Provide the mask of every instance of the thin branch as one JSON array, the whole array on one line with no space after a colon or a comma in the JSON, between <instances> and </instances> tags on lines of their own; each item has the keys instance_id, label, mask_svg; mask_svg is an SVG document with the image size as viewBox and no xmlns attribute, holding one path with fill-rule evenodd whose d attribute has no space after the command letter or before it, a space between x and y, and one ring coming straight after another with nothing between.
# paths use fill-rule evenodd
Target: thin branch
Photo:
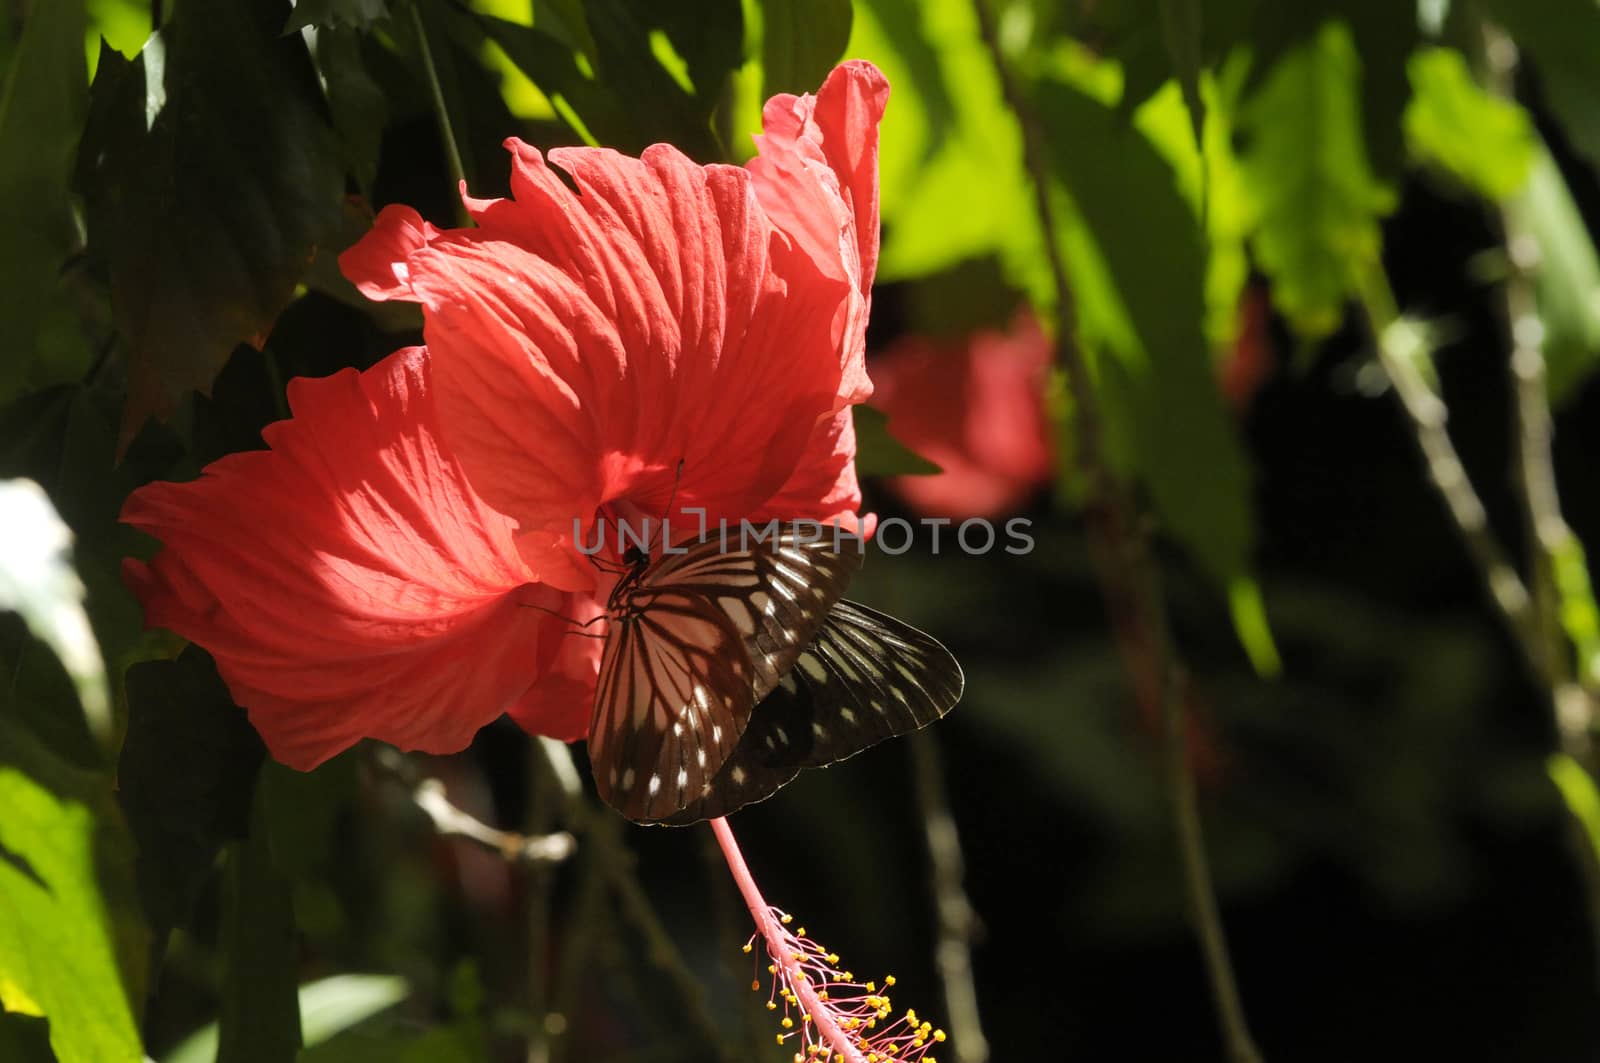
<instances>
[{"instance_id":1,"label":"thin branch","mask_svg":"<svg viewBox=\"0 0 1600 1063\"><path fill-rule=\"evenodd\" d=\"M979 30L998 76L1003 96L1021 127L1025 168L1029 173L1057 304L1056 358L1063 371L1071 399L1077 465L1087 488L1086 526L1101 590L1130 677L1143 705L1166 708L1167 740L1171 763L1176 835L1198 943L1202 951L1222 1039L1233 1063L1257 1063L1261 1060L1243 1010L1214 891L1205 862L1203 830L1194 798L1193 763L1181 711L1183 689L1175 685L1182 673L1172 643L1159 579L1134 502L1113 472L1102 443L1103 433L1092 374L1076 341L1076 315L1069 273L1059 244L1044 135L1023 92L1010 73L987 0L973 0Z\"/></svg>"},{"instance_id":2,"label":"thin branch","mask_svg":"<svg viewBox=\"0 0 1600 1063\"><path fill-rule=\"evenodd\" d=\"M575 838L565 831L529 835L497 829L488 825L449 802L443 782L434 778L424 778L412 788L412 798L417 807L426 814L438 834L466 838L498 852L508 861L538 865L558 863L568 858L575 850Z\"/></svg>"},{"instance_id":3,"label":"thin branch","mask_svg":"<svg viewBox=\"0 0 1600 1063\"><path fill-rule=\"evenodd\" d=\"M431 48L419 3L412 3L409 8L437 122L439 126L453 183L452 197L456 205L456 212L463 225L470 223L460 198L460 191L466 180L462 158L453 127L437 66Z\"/></svg>"},{"instance_id":4,"label":"thin branch","mask_svg":"<svg viewBox=\"0 0 1600 1063\"><path fill-rule=\"evenodd\" d=\"M964 889L964 860L959 834L948 804L943 767L935 738L924 730L910 736L917 800L923 823L931 871L930 880L940 925L935 959L943 985L954 1063L987 1063L991 1050L982 1028L972 967L972 944L980 924Z\"/></svg>"},{"instance_id":5,"label":"thin branch","mask_svg":"<svg viewBox=\"0 0 1600 1063\"><path fill-rule=\"evenodd\" d=\"M1360 295L1365 317L1371 329L1378 359L1412 425L1413 434L1428 476L1445 505L1485 587L1532 673L1547 684L1543 646L1528 589L1489 525L1486 510L1461 461L1447 429L1448 408L1423 373L1428 341L1420 326L1401 320L1386 279L1375 266L1366 278Z\"/></svg>"},{"instance_id":6,"label":"thin branch","mask_svg":"<svg viewBox=\"0 0 1600 1063\"><path fill-rule=\"evenodd\" d=\"M1512 475L1529 535L1529 567L1534 585L1533 608L1544 654L1545 673L1550 677L1556 722L1565 750L1584 764L1589 761L1595 712L1594 692L1584 689L1574 668L1571 649L1560 621L1561 593L1556 576L1563 555L1571 551L1575 535L1561 513L1552 449L1554 431L1543 346L1545 330L1536 301L1534 278L1540 266L1540 248L1518 203L1503 203L1500 211L1509 267L1504 286L1506 323L1511 345L1510 367L1514 393L1512 407L1516 456ZM1511 96L1518 57L1513 41L1495 26L1485 26L1485 54L1491 87L1502 96Z\"/></svg>"},{"instance_id":7,"label":"thin branch","mask_svg":"<svg viewBox=\"0 0 1600 1063\"><path fill-rule=\"evenodd\" d=\"M661 920L637 876L635 858L620 836L621 818L610 809L595 807L586 799L567 745L541 737L535 744L562 792L568 824L584 838L617 900L624 919L645 939L650 959L674 987L684 1007L685 1017L708 1047L713 1048L717 1060L730 1063L734 1060L706 1006L701 988Z\"/></svg>"}]
</instances>

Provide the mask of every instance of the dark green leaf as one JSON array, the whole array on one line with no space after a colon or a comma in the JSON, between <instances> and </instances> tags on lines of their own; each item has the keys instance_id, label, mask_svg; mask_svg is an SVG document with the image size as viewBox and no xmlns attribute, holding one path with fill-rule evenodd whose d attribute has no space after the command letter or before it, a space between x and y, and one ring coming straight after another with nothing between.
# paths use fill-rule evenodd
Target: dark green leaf
<instances>
[{"instance_id":1,"label":"dark green leaf","mask_svg":"<svg viewBox=\"0 0 1600 1063\"><path fill-rule=\"evenodd\" d=\"M50 1043L63 1063L136 1063L143 1058L132 1001L143 1001L145 934L137 916L132 845L103 775L70 767L48 752L9 718L0 717L0 892L0 1005L6 1010L50 1018Z\"/></svg>"},{"instance_id":2,"label":"dark green leaf","mask_svg":"<svg viewBox=\"0 0 1600 1063\"><path fill-rule=\"evenodd\" d=\"M940 467L913 452L890 433L887 414L865 405L856 405L853 409L857 446L856 467L860 476L885 476L937 474L942 471Z\"/></svg>"},{"instance_id":3,"label":"dark green leaf","mask_svg":"<svg viewBox=\"0 0 1600 1063\"><path fill-rule=\"evenodd\" d=\"M388 108L382 91L367 70L362 53L362 36L354 30L332 28L319 31L314 42L314 59L322 76L329 108L338 137L346 167L363 191L369 195L376 175L383 131L387 122Z\"/></svg>"},{"instance_id":4,"label":"dark green leaf","mask_svg":"<svg viewBox=\"0 0 1600 1063\"><path fill-rule=\"evenodd\" d=\"M1575 146L1594 163L1600 163L1600 110L1595 107L1596 80L1595 61L1600 54L1600 6L1590 0L1486 0L1485 6L1492 17L1507 29L1519 48L1531 56L1549 102Z\"/></svg>"},{"instance_id":5,"label":"dark green leaf","mask_svg":"<svg viewBox=\"0 0 1600 1063\"><path fill-rule=\"evenodd\" d=\"M73 155L87 108L83 43L86 22L82 4L73 0L34 0L14 56L9 60L0 92L0 231L6 234L0 245L0 336L4 336L8 354L0 360L0 404L12 398L26 381L36 386L76 378L87 364L88 347L78 327L76 311L61 283L64 264L80 245L69 194Z\"/></svg>"},{"instance_id":6,"label":"dark green leaf","mask_svg":"<svg viewBox=\"0 0 1600 1063\"><path fill-rule=\"evenodd\" d=\"M532 27L483 15L475 16L479 30L500 45L515 65L553 99L576 115L575 128L598 143L634 154L653 142L670 141L699 161L714 161L726 154L711 126L711 116L721 102L728 77L743 61L743 19L738 0L595 0L585 8L597 55L592 71L585 70L564 38L570 34L549 29L536 22Z\"/></svg>"},{"instance_id":7,"label":"dark green leaf","mask_svg":"<svg viewBox=\"0 0 1600 1063\"><path fill-rule=\"evenodd\" d=\"M299 948L289 881L274 864L264 818L264 800L257 798L249 839L230 846L225 873L222 949L224 959L223 986L216 1063L293 1063L302 1044L298 991Z\"/></svg>"},{"instance_id":8,"label":"dark green leaf","mask_svg":"<svg viewBox=\"0 0 1600 1063\"><path fill-rule=\"evenodd\" d=\"M1148 140L1122 122L1115 110L1067 85L1045 81L1036 97L1050 146L1053 171L1072 205L1063 241L1081 304L1080 340L1092 351L1110 354L1100 362L1115 416L1111 429L1125 439L1124 449L1173 533L1220 583L1229 584L1245 572L1252 538L1246 463L1218 395L1204 330L1206 262L1193 211L1179 194L1173 171Z\"/></svg>"},{"instance_id":9,"label":"dark green leaf","mask_svg":"<svg viewBox=\"0 0 1600 1063\"><path fill-rule=\"evenodd\" d=\"M237 343L261 344L321 242L338 223L344 173L304 43L299 36L280 37L282 6L275 0L232 0L201 5L189 0L131 64L109 49L102 52L80 158L79 179L88 203L91 250L108 265L118 327L129 348L128 399L119 440L124 448L149 415L167 415L189 389L205 390Z\"/></svg>"},{"instance_id":10,"label":"dark green leaf","mask_svg":"<svg viewBox=\"0 0 1600 1063\"><path fill-rule=\"evenodd\" d=\"M56 1056L51 1052L47 1021L36 1017L0 1012L0 1058L12 1063L56 1063Z\"/></svg>"},{"instance_id":11,"label":"dark green leaf","mask_svg":"<svg viewBox=\"0 0 1600 1063\"><path fill-rule=\"evenodd\" d=\"M149 661L132 666L126 676L129 708L128 729L118 770L120 800L139 846L138 877L146 912L158 934L184 924L225 843L247 836L251 797L263 752L260 740L223 685L208 654L191 646L176 660Z\"/></svg>"},{"instance_id":12,"label":"dark green leaf","mask_svg":"<svg viewBox=\"0 0 1600 1063\"><path fill-rule=\"evenodd\" d=\"M347 752L308 772L297 771L270 760L264 767L260 785L264 802L263 822L270 840L276 866L290 879L303 879L324 871L339 858L334 846L338 817L356 791L356 754Z\"/></svg>"},{"instance_id":13,"label":"dark green leaf","mask_svg":"<svg viewBox=\"0 0 1600 1063\"><path fill-rule=\"evenodd\" d=\"M1301 334L1318 338L1334 330L1342 319L1344 303L1363 273L1377 265L1381 243L1379 220L1395 206L1395 194L1373 174L1362 135L1359 90L1362 62L1344 25L1330 22L1310 41L1289 52L1273 68L1256 94L1242 107L1238 124L1247 139L1240 157L1245 185L1261 211L1252 244L1259 267L1272 279L1274 302Z\"/></svg>"},{"instance_id":14,"label":"dark green leaf","mask_svg":"<svg viewBox=\"0 0 1600 1063\"><path fill-rule=\"evenodd\" d=\"M284 34L294 33L308 26L327 28L340 26L363 30L379 20L387 17L389 0L298 0L283 29Z\"/></svg>"},{"instance_id":15,"label":"dark green leaf","mask_svg":"<svg viewBox=\"0 0 1600 1063\"><path fill-rule=\"evenodd\" d=\"M843 53L850 37L853 9L851 0L761 0L762 20L762 57L764 76L764 96L769 97L784 92L795 93L814 92Z\"/></svg>"}]
</instances>

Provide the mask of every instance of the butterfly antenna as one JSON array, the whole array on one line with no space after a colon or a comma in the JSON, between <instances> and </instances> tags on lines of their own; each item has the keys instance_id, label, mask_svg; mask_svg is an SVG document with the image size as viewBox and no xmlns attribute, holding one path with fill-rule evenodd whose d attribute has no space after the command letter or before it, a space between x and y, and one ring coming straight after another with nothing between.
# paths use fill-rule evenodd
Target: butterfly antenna
<instances>
[{"instance_id":1,"label":"butterfly antenna","mask_svg":"<svg viewBox=\"0 0 1600 1063\"><path fill-rule=\"evenodd\" d=\"M532 609L549 614L578 629L586 629L606 618L606 613L603 612L586 621L580 621L566 615L555 609L531 603L517 602L518 607Z\"/></svg>"},{"instance_id":2,"label":"butterfly antenna","mask_svg":"<svg viewBox=\"0 0 1600 1063\"><path fill-rule=\"evenodd\" d=\"M685 463L685 459L681 457L676 463L673 483L663 515L661 528L662 534L662 541L659 547L664 548L668 545L665 540L666 532L678 488L681 481L681 476Z\"/></svg>"}]
</instances>

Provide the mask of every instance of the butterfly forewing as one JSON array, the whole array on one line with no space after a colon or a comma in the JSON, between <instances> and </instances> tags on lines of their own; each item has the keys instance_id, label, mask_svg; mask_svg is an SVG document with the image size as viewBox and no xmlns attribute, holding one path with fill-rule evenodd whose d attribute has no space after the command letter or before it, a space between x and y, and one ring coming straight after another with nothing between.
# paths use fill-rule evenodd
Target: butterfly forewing
<instances>
[{"instance_id":1,"label":"butterfly forewing","mask_svg":"<svg viewBox=\"0 0 1600 1063\"><path fill-rule=\"evenodd\" d=\"M679 826L723 815L771 796L804 768L824 766L848 758L885 739L922 728L946 714L958 701L965 682L958 662L939 642L916 628L857 603L840 600L813 641L798 656L795 666L755 709L735 751L712 780L709 791L664 822Z\"/></svg>"},{"instance_id":2,"label":"butterfly forewing","mask_svg":"<svg viewBox=\"0 0 1600 1063\"><path fill-rule=\"evenodd\" d=\"M862 559L856 539L809 541L792 531L745 550L725 550L715 538L666 556L631 575L613 596L588 745L600 796L632 820L663 821L711 792L712 782L735 749L756 703L769 694L815 636Z\"/></svg>"}]
</instances>

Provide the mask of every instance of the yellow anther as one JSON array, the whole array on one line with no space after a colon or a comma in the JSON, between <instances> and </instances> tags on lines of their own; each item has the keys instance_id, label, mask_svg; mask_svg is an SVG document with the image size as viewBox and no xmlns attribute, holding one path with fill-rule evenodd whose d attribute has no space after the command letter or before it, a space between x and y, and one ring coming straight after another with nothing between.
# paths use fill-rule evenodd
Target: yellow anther
<instances>
[{"instance_id":1,"label":"yellow anther","mask_svg":"<svg viewBox=\"0 0 1600 1063\"><path fill-rule=\"evenodd\" d=\"M784 1036L780 1034L775 1035L775 1043L780 1046L784 1043Z\"/></svg>"},{"instance_id":2,"label":"yellow anther","mask_svg":"<svg viewBox=\"0 0 1600 1063\"><path fill-rule=\"evenodd\" d=\"M792 1029L794 1024L792 1019L786 1015L782 1020L781 1024L784 1029Z\"/></svg>"},{"instance_id":3,"label":"yellow anther","mask_svg":"<svg viewBox=\"0 0 1600 1063\"><path fill-rule=\"evenodd\" d=\"M890 974L885 977L884 983L886 987L892 987L897 983L894 975Z\"/></svg>"},{"instance_id":4,"label":"yellow anther","mask_svg":"<svg viewBox=\"0 0 1600 1063\"><path fill-rule=\"evenodd\" d=\"M782 915L780 920L782 924L786 926L793 922L793 916L787 913Z\"/></svg>"},{"instance_id":5,"label":"yellow anther","mask_svg":"<svg viewBox=\"0 0 1600 1063\"><path fill-rule=\"evenodd\" d=\"M800 926L796 932L797 936L802 937L806 936L806 930L804 926Z\"/></svg>"},{"instance_id":6,"label":"yellow anther","mask_svg":"<svg viewBox=\"0 0 1600 1063\"><path fill-rule=\"evenodd\" d=\"M767 1010L771 1011L775 1011L777 1007L776 1002L769 1000L766 1004Z\"/></svg>"},{"instance_id":7,"label":"yellow anther","mask_svg":"<svg viewBox=\"0 0 1600 1063\"><path fill-rule=\"evenodd\" d=\"M943 1043L947 1039L945 1031L941 1029L937 1029L933 1031L933 1039L937 1042Z\"/></svg>"}]
</instances>

